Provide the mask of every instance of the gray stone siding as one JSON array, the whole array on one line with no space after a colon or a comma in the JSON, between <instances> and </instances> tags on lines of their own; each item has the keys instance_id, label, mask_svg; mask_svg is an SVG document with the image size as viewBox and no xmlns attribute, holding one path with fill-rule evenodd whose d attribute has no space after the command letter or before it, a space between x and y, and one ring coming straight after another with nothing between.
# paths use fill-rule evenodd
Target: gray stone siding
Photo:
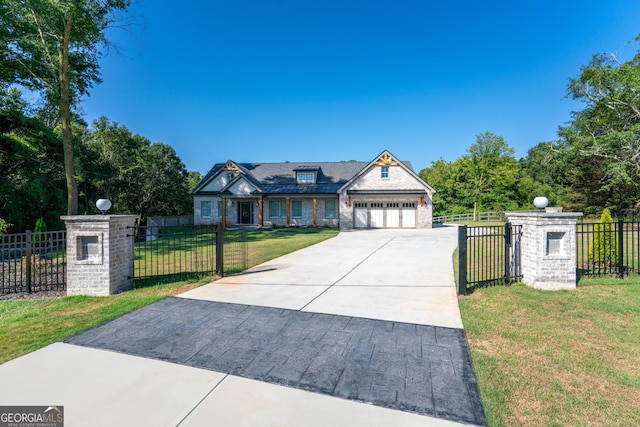
<instances>
[{"instance_id":1,"label":"gray stone siding","mask_svg":"<svg viewBox=\"0 0 640 427\"><path fill-rule=\"evenodd\" d=\"M303 198L289 197L289 203L290 223L287 225L301 227L309 227L314 226L313 209L313 198ZM339 223L339 211L340 209L338 197L334 198L316 198L316 220L315 225L318 227L338 227ZM270 201L286 201L286 198L280 197L266 197L263 203L263 220L264 226L268 227L272 226L281 227L287 226L286 219L286 212L282 213L280 217L274 218L270 218ZM335 200L336 206L336 218L326 218L325 203L326 200ZM302 217L293 217L293 213L291 203L299 200L302 204Z\"/></svg>"},{"instance_id":2,"label":"gray stone siding","mask_svg":"<svg viewBox=\"0 0 640 427\"><path fill-rule=\"evenodd\" d=\"M389 166L389 171L388 178L381 178L381 165L376 165L361 176L350 188L352 190L407 190L412 189L419 190L423 190L424 186L419 183L415 178L400 166Z\"/></svg>"},{"instance_id":3,"label":"gray stone siding","mask_svg":"<svg viewBox=\"0 0 640 427\"><path fill-rule=\"evenodd\" d=\"M218 202L221 201L221 198L216 196L194 196L194 225L212 225L218 223L220 220L221 215L218 211ZM203 201L209 201L211 204L211 217L202 217L202 213L201 206Z\"/></svg>"},{"instance_id":4,"label":"gray stone siding","mask_svg":"<svg viewBox=\"0 0 640 427\"><path fill-rule=\"evenodd\" d=\"M133 227L138 217L133 215L97 215L93 216L66 216L61 218L66 222L67 234L67 295L82 295L103 296L118 293L130 288L133 283Z\"/></svg>"},{"instance_id":5,"label":"gray stone siding","mask_svg":"<svg viewBox=\"0 0 640 427\"><path fill-rule=\"evenodd\" d=\"M532 211L506 212L508 220L515 225L522 225L521 250L521 266L524 283L538 289L556 290L563 289L575 289L577 280L576 273L576 240L575 229L577 220L581 213L551 213ZM555 238L553 242L549 243L550 238Z\"/></svg>"}]
</instances>

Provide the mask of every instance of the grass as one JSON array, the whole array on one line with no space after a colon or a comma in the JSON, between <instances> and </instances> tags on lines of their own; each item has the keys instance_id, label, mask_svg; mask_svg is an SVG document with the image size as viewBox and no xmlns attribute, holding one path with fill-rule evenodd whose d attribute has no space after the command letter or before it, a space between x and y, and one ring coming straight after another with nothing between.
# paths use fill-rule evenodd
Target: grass
<instances>
[{"instance_id":1,"label":"grass","mask_svg":"<svg viewBox=\"0 0 640 427\"><path fill-rule=\"evenodd\" d=\"M70 335L99 324L169 296L176 295L198 286L198 283L179 282L134 289L117 295L105 297L72 296L44 299L5 300L0 302L0 364L58 341Z\"/></svg>"},{"instance_id":2,"label":"grass","mask_svg":"<svg viewBox=\"0 0 640 427\"><path fill-rule=\"evenodd\" d=\"M249 234L248 249L249 255L248 257L250 265L257 265L288 253L320 242L335 236L339 233L339 230L334 228L319 228L297 229L277 228Z\"/></svg>"},{"instance_id":3,"label":"grass","mask_svg":"<svg viewBox=\"0 0 640 427\"><path fill-rule=\"evenodd\" d=\"M470 347L473 363L489 425L497 426L640 425L640 342L640 277L623 280L602 278L583 279L575 291L540 291L521 284L477 289L469 296L460 298L460 308Z\"/></svg>"},{"instance_id":4,"label":"grass","mask_svg":"<svg viewBox=\"0 0 640 427\"><path fill-rule=\"evenodd\" d=\"M211 282L214 278L204 278L197 282L184 281L160 284L162 279L157 280L149 279L137 283L138 287L120 294L104 297L70 296L53 299L0 300L0 364L58 341L70 335L99 324L169 296L176 295L205 283ZM330 238L338 234L337 229L311 229L307 230L285 229L251 233L249 237L248 253L249 267Z\"/></svg>"}]
</instances>

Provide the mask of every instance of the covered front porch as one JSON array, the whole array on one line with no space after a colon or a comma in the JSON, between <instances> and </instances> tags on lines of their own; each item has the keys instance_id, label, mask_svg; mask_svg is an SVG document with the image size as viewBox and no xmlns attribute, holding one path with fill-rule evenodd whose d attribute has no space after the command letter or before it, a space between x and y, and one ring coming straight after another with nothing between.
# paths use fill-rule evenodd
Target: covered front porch
<instances>
[{"instance_id":1,"label":"covered front porch","mask_svg":"<svg viewBox=\"0 0 640 427\"><path fill-rule=\"evenodd\" d=\"M222 223L228 226L239 225L255 225L262 226L262 198L256 197L223 196L221 205L222 209L221 216Z\"/></svg>"}]
</instances>

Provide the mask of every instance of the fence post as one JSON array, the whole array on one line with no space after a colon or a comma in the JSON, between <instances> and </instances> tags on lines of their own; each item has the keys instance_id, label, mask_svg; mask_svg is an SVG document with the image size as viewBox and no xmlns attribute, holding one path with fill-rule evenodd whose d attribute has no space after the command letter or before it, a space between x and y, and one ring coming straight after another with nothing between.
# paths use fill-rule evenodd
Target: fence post
<instances>
[{"instance_id":1,"label":"fence post","mask_svg":"<svg viewBox=\"0 0 640 427\"><path fill-rule=\"evenodd\" d=\"M28 229L25 234L26 248L26 257L25 255L26 261L26 283L27 293L31 293L31 273L32 251L32 245L31 247L32 239L32 232Z\"/></svg>"},{"instance_id":2,"label":"fence post","mask_svg":"<svg viewBox=\"0 0 640 427\"><path fill-rule=\"evenodd\" d=\"M624 261L624 222L622 218L619 218L618 221L618 275L620 279L623 279L625 270Z\"/></svg>"},{"instance_id":3,"label":"fence post","mask_svg":"<svg viewBox=\"0 0 640 427\"><path fill-rule=\"evenodd\" d=\"M467 226L463 225L458 227L458 295L466 295L467 277Z\"/></svg>"},{"instance_id":4,"label":"fence post","mask_svg":"<svg viewBox=\"0 0 640 427\"><path fill-rule=\"evenodd\" d=\"M216 268L217 272L220 277L224 277L224 226L222 222L218 222L216 229Z\"/></svg>"},{"instance_id":5,"label":"fence post","mask_svg":"<svg viewBox=\"0 0 640 427\"><path fill-rule=\"evenodd\" d=\"M512 227L510 222L505 222L505 232L504 236L505 240L504 255L504 282L505 284L509 282L511 277L511 255L512 233Z\"/></svg>"}]
</instances>

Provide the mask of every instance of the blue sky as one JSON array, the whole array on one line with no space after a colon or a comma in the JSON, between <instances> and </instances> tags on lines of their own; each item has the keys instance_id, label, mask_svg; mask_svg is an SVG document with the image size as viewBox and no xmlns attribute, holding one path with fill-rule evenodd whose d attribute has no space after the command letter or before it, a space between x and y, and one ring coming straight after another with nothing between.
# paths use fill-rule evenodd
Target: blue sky
<instances>
[{"instance_id":1,"label":"blue sky","mask_svg":"<svg viewBox=\"0 0 640 427\"><path fill-rule=\"evenodd\" d=\"M557 127L570 120L570 112L583 107L565 97L567 81L597 52L612 51L628 60L639 46L628 42L640 33L640 4L637 0L569 1L419 1L281 0L193 1L139 0L130 10L144 26L109 33L121 53L112 50L101 62L103 83L93 88L81 107L88 123L103 115L154 141L172 145L189 170L206 173L214 163L229 160L249 162L371 160L386 148L403 160L410 160L417 172L439 158L454 160L463 155L479 133L490 131L503 136L521 158L538 142L556 139Z\"/></svg>"}]
</instances>

